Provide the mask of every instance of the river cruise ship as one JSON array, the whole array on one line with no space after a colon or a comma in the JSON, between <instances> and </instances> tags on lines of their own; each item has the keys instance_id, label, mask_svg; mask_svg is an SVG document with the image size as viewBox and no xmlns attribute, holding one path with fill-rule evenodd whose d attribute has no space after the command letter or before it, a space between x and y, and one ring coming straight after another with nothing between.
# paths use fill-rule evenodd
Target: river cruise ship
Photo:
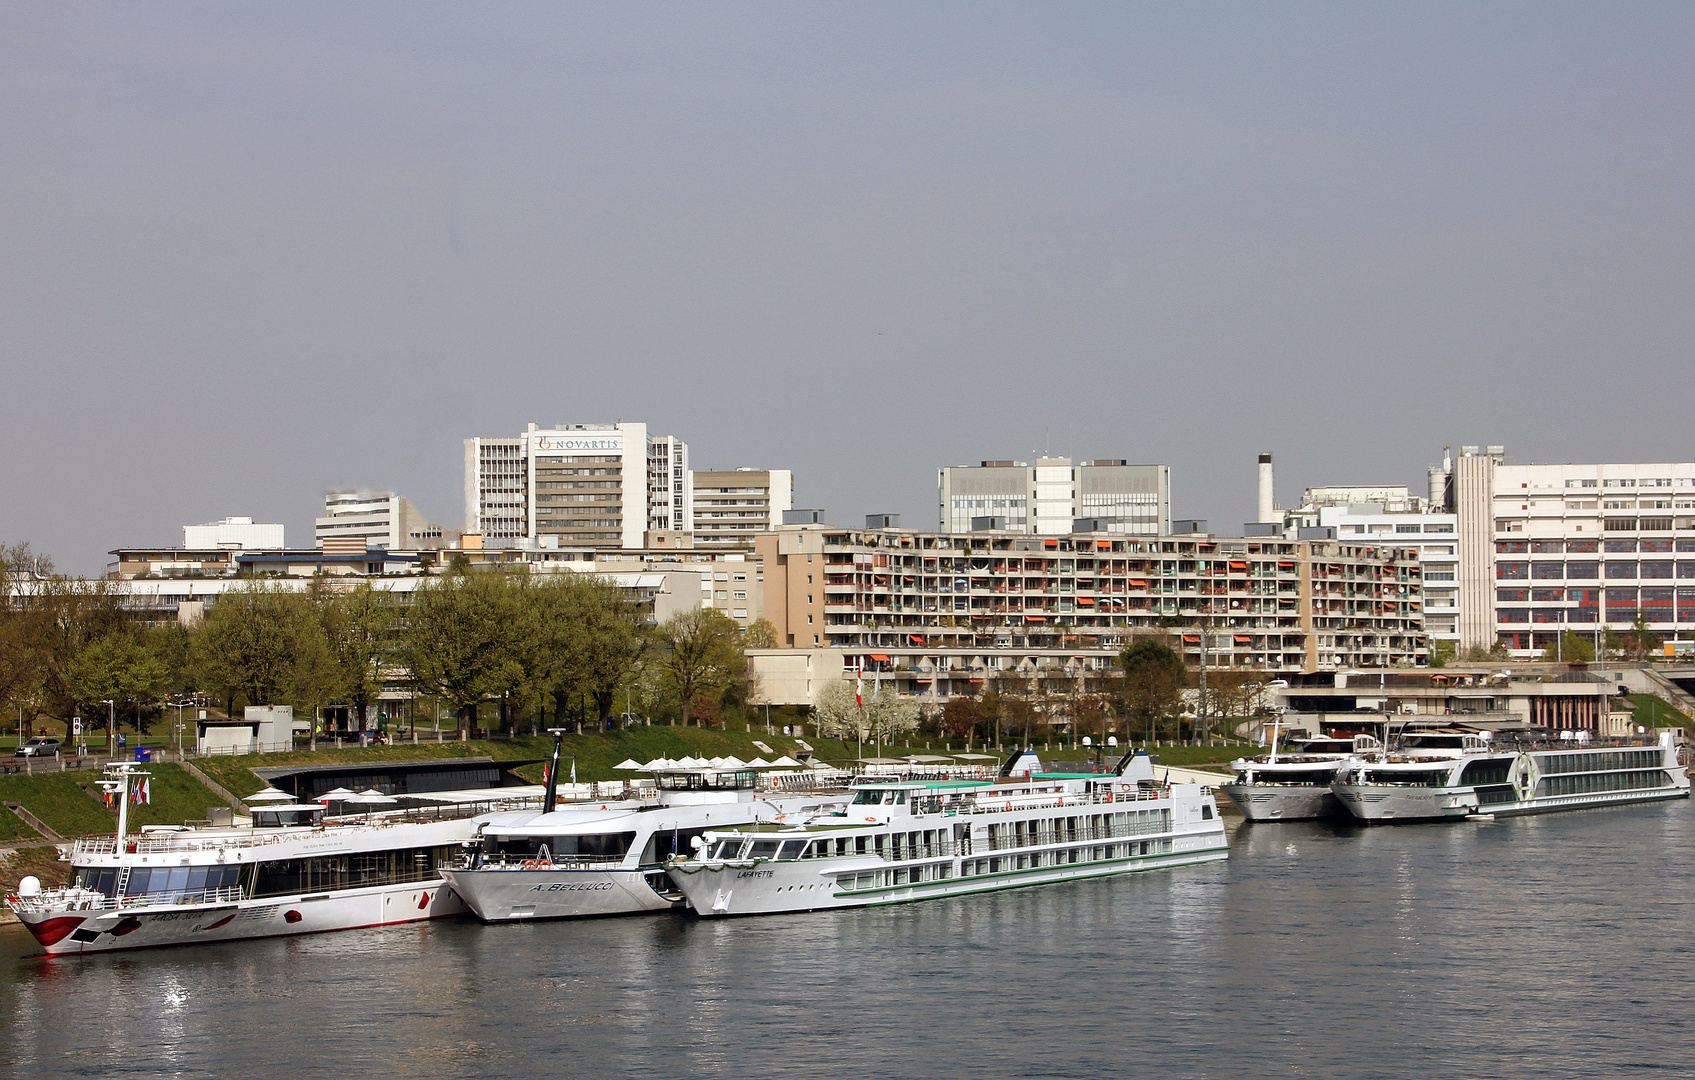
<instances>
[{"instance_id":1,"label":"river cruise ship","mask_svg":"<svg viewBox=\"0 0 1695 1080\"><path fill-rule=\"evenodd\" d=\"M1279 754L1274 746L1268 755L1233 761L1234 780L1219 788L1249 821L1291 821L1345 814L1330 788L1340 768L1350 759L1370 760L1382 757L1382 743L1370 734L1358 734L1346 737L1334 736L1307 740Z\"/></svg>"},{"instance_id":2,"label":"river cruise ship","mask_svg":"<svg viewBox=\"0 0 1695 1080\"><path fill-rule=\"evenodd\" d=\"M1568 741L1493 744L1473 734L1458 756L1438 757L1396 752L1377 762L1354 761L1340 770L1332 789L1347 812L1368 824L1462 818L1472 815L1520 815L1688 797L1691 783L1669 732L1656 743L1634 740L1600 743Z\"/></svg>"},{"instance_id":3,"label":"river cruise ship","mask_svg":"<svg viewBox=\"0 0 1695 1080\"><path fill-rule=\"evenodd\" d=\"M1035 774L1016 780L915 780L860 783L844 808L799 819L705 832L692 856L674 858L667 868L691 906L700 916L748 915L899 903L1222 860L1228 853L1225 832L1211 792L1201 785L1165 785L1155 782L1149 757L1141 753L1123 759L1114 773L1097 775Z\"/></svg>"},{"instance_id":4,"label":"river cruise ship","mask_svg":"<svg viewBox=\"0 0 1695 1080\"><path fill-rule=\"evenodd\" d=\"M474 833L474 816L511 805L492 789L487 800L355 817L326 817L324 805L287 802L252 808L250 825L147 827L135 835L127 832L127 793L147 775L122 762L109 768L102 785L118 795L119 827L115 836L80 838L69 847L72 881L64 888L42 889L37 879L27 877L7 903L48 954L86 953L342 930L461 915L467 910L442 879L439 871Z\"/></svg>"},{"instance_id":5,"label":"river cruise ship","mask_svg":"<svg viewBox=\"0 0 1695 1080\"><path fill-rule=\"evenodd\" d=\"M684 903L664 864L708 830L783 820L789 816L814 814L846 800L846 789L785 791L781 785L794 774L763 774L753 769L700 767L657 770L651 797L623 798L584 807L490 815L479 822L476 836L443 875L476 916L487 922L603 916L669 910Z\"/></svg>"}]
</instances>

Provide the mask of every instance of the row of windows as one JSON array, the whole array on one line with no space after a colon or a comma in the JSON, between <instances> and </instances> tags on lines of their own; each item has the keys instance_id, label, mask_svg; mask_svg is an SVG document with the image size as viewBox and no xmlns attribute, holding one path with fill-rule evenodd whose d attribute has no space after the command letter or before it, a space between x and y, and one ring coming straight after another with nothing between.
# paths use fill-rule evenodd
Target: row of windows
<instances>
[{"instance_id":1,"label":"row of windows","mask_svg":"<svg viewBox=\"0 0 1695 1080\"><path fill-rule=\"evenodd\" d=\"M1678 578L1695 579L1695 560L1635 560L1540 562L1507 561L1496 563L1496 580L1596 580L1603 576L1608 579L1665 579Z\"/></svg>"},{"instance_id":2,"label":"row of windows","mask_svg":"<svg viewBox=\"0 0 1695 1080\"><path fill-rule=\"evenodd\" d=\"M449 863L455 848L438 847L337 855L259 863L252 895L258 897L323 892L431 880L437 877L436 868Z\"/></svg>"},{"instance_id":3,"label":"row of windows","mask_svg":"<svg viewBox=\"0 0 1695 1080\"><path fill-rule=\"evenodd\" d=\"M1557 776L1545 778L1538 784L1537 795L1554 796L1586 793L1654 789L1667 786L1671 781L1662 768L1639 772L1606 774L1585 774L1570 776Z\"/></svg>"},{"instance_id":4,"label":"row of windows","mask_svg":"<svg viewBox=\"0 0 1695 1080\"><path fill-rule=\"evenodd\" d=\"M1553 774L1594 771L1654 768L1660 765L1660 751L1649 749L1645 750L1610 750L1542 757L1536 756L1537 765L1544 774Z\"/></svg>"},{"instance_id":5,"label":"row of windows","mask_svg":"<svg viewBox=\"0 0 1695 1080\"><path fill-rule=\"evenodd\" d=\"M155 904L202 902L218 890L237 887L242 866L234 865L212 865L164 868L133 867L122 889L126 897L141 897ZM118 894L120 871L116 868L78 869L75 880L76 887L96 891L114 899Z\"/></svg>"}]
</instances>

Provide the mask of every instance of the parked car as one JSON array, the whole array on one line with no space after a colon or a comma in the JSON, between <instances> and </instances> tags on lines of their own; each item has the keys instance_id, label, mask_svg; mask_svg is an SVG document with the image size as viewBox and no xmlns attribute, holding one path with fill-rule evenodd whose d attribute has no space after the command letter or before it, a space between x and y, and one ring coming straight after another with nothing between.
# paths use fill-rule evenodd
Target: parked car
<instances>
[{"instance_id":1,"label":"parked car","mask_svg":"<svg viewBox=\"0 0 1695 1080\"><path fill-rule=\"evenodd\" d=\"M51 737L34 737L20 745L16 750L14 756L30 757L49 756L58 756L61 748L61 740Z\"/></svg>"}]
</instances>

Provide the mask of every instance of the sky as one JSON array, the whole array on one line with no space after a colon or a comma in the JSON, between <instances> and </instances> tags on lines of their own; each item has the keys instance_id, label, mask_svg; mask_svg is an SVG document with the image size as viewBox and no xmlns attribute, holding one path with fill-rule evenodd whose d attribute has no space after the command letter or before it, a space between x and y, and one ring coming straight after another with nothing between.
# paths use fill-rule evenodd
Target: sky
<instances>
[{"instance_id":1,"label":"sky","mask_svg":"<svg viewBox=\"0 0 1695 1080\"><path fill-rule=\"evenodd\" d=\"M116 546L181 544L181 526L237 514L286 523L290 545L307 546L326 491L396 489L445 526L463 523L463 439L567 422L639 421L689 442L695 468L792 468L800 504L841 525L890 511L914 528L935 527L937 466L1047 454L1171 465L1174 512L1228 532L1253 517L1257 454L1275 453L1280 505L1318 484L1422 484L1445 445L1506 444L1510 461L1689 461L1695 254L1695 4L829 4L3 3L0 15L0 543L27 541L73 573L98 573Z\"/></svg>"}]
</instances>

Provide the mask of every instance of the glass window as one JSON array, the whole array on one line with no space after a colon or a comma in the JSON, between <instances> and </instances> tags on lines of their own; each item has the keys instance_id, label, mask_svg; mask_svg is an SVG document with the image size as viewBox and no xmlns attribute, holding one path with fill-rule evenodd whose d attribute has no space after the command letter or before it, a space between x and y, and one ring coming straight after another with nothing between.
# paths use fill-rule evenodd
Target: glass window
<instances>
[{"instance_id":1,"label":"glass window","mask_svg":"<svg viewBox=\"0 0 1695 1080\"><path fill-rule=\"evenodd\" d=\"M1637 577L1637 563L1632 560L1616 560L1605 563L1605 577L1609 579L1633 579Z\"/></svg>"},{"instance_id":2,"label":"glass window","mask_svg":"<svg viewBox=\"0 0 1695 1080\"><path fill-rule=\"evenodd\" d=\"M1610 539L1605 542L1604 550L1609 553L1634 553L1637 549L1637 542L1633 539Z\"/></svg>"},{"instance_id":3,"label":"glass window","mask_svg":"<svg viewBox=\"0 0 1695 1080\"><path fill-rule=\"evenodd\" d=\"M1565 598L1565 590L1561 588L1538 588L1532 590L1531 601L1536 602L1562 602Z\"/></svg>"},{"instance_id":4,"label":"glass window","mask_svg":"<svg viewBox=\"0 0 1695 1080\"><path fill-rule=\"evenodd\" d=\"M1529 597L1529 590L1525 588L1497 588L1497 602L1513 603L1527 601Z\"/></svg>"},{"instance_id":5,"label":"glass window","mask_svg":"<svg viewBox=\"0 0 1695 1080\"><path fill-rule=\"evenodd\" d=\"M1496 545L1497 553L1506 554L1522 554L1528 552L1528 541L1498 541Z\"/></svg>"},{"instance_id":6,"label":"glass window","mask_svg":"<svg viewBox=\"0 0 1695 1080\"><path fill-rule=\"evenodd\" d=\"M1595 553L1598 549L1598 541L1590 539L1583 540L1567 540L1565 550L1569 553Z\"/></svg>"},{"instance_id":7,"label":"glass window","mask_svg":"<svg viewBox=\"0 0 1695 1080\"><path fill-rule=\"evenodd\" d=\"M1529 578L1529 564L1525 562L1500 562L1496 564L1497 578L1501 580L1524 580Z\"/></svg>"},{"instance_id":8,"label":"glass window","mask_svg":"<svg viewBox=\"0 0 1695 1080\"><path fill-rule=\"evenodd\" d=\"M1599 575L1599 563L1592 561L1568 561L1566 565L1566 576L1568 580L1575 579L1597 579Z\"/></svg>"},{"instance_id":9,"label":"glass window","mask_svg":"<svg viewBox=\"0 0 1695 1080\"><path fill-rule=\"evenodd\" d=\"M1560 579L1564 577L1564 562L1543 562L1539 561L1532 564L1532 579L1542 580Z\"/></svg>"},{"instance_id":10,"label":"glass window","mask_svg":"<svg viewBox=\"0 0 1695 1080\"><path fill-rule=\"evenodd\" d=\"M1671 578L1673 574L1673 563L1668 560L1663 561L1655 560L1643 560L1639 565L1639 578Z\"/></svg>"}]
</instances>

